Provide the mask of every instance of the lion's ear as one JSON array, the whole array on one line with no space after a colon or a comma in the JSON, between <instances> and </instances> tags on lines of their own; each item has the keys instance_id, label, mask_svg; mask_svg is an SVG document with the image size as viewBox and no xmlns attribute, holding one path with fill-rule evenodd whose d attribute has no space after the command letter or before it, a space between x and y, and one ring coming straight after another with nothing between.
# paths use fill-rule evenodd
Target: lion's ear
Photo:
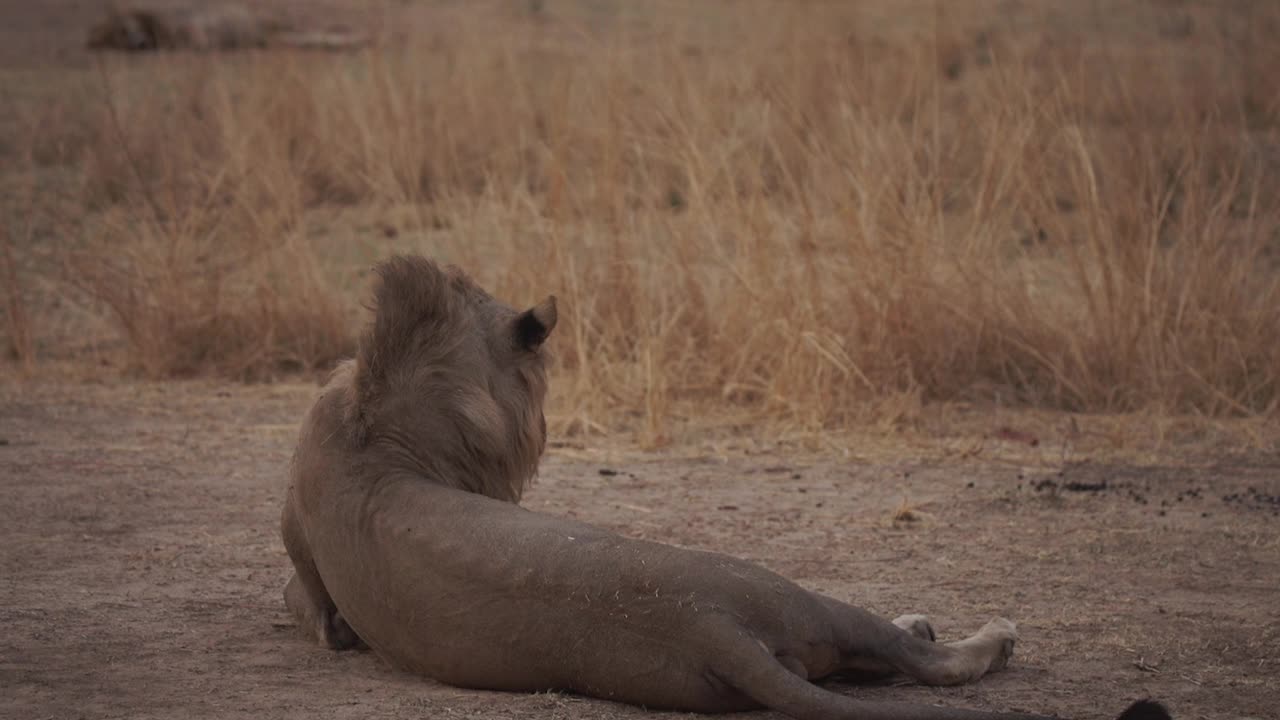
<instances>
[{"instance_id":1,"label":"lion's ear","mask_svg":"<svg viewBox=\"0 0 1280 720\"><path fill-rule=\"evenodd\" d=\"M556 298L550 295L546 300L519 315L515 323L515 334L518 345L524 349L533 350L539 347L546 339L554 328L557 322Z\"/></svg>"}]
</instances>

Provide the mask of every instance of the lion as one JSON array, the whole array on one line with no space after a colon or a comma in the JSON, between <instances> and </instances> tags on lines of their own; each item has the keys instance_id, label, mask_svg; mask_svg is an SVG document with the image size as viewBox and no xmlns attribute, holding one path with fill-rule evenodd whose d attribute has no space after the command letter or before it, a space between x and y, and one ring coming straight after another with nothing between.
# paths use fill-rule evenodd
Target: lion
<instances>
[{"instance_id":1,"label":"lion","mask_svg":"<svg viewBox=\"0 0 1280 720\"><path fill-rule=\"evenodd\" d=\"M715 713L767 707L803 720L1029 720L1038 716L861 700L824 689L812 681L847 673L902 673L930 686L969 683L1007 666L1017 639L1015 623L996 617L967 639L939 643L926 617L907 614L892 621L802 587L760 566L724 555L628 538L583 523L522 509L518 503L545 450L546 340L558 322L554 295L521 312L495 299L460 270L416 256L395 256L378 266L372 321L360 340L356 357L339 364L302 423L282 515L282 537L295 571L283 596L304 634L328 649L369 648L392 666L464 688L528 692L562 690L653 708ZM1125 720L1164 720L1170 717L1160 704L1140 700L1119 716Z\"/></svg>"},{"instance_id":2,"label":"lion","mask_svg":"<svg viewBox=\"0 0 1280 720\"><path fill-rule=\"evenodd\" d=\"M287 23L234 4L202 4L189 7L148 8L144 7L110 7L106 16L90 28L86 42L88 48L94 50L116 50L136 52L167 50L183 50L206 51L277 47L308 48L339 50L354 49L368 44L365 37L342 27L325 30L296 30Z\"/></svg>"}]
</instances>

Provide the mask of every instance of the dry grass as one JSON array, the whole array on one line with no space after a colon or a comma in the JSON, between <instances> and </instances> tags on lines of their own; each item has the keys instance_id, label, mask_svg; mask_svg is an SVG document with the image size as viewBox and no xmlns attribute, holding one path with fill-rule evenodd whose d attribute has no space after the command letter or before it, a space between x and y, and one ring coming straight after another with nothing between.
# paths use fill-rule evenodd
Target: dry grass
<instances>
[{"instance_id":1,"label":"dry grass","mask_svg":"<svg viewBox=\"0 0 1280 720\"><path fill-rule=\"evenodd\" d=\"M442 12L415 42L352 56L264 55L109 61L95 97L47 126L88 135L52 145L76 147L83 224L66 243L67 279L106 304L128 338L136 364L152 376L202 371L244 377L325 365L350 346L358 294L348 272L392 250L412 249L461 264L498 295L525 304L554 291L565 309L557 339L556 417L562 432L634 427L653 445L666 441L681 418L703 415L816 429L910 416L932 399L978 398L1064 409L1266 415L1280 407L1280 111L1269 69L1280 65L1280 6L1270 3L1133 2L1091 6L990 3L549 3ZM364 214L385 219L358 238L318 241L314 218Z\"/></svg>"},{"instance_id":2,"label":"dry grass","mask_svg":"<svg viewBox=\"0 0 1280 720\"><path fill-rule=\"evenodd\" d=\"M6 333L10 342L11 357L17 362L23 373L30 373L34 364L35 356L34 341L25 299L23 295L23 286L18 276L11 240L5 227L0 226L0 278L5 282L6 290L3 298Z\"/></svg>"}]
</instances>

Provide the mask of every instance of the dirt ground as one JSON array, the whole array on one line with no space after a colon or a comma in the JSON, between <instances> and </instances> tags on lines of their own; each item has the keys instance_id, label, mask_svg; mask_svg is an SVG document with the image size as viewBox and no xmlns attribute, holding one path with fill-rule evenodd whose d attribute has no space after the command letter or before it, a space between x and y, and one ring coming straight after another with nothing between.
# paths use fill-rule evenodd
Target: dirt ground
<instances>
[{"instance_id":1,"label":"dirt ground","mask_svg":"<svg viewBox=\"0 0 1280 720\"><path fill-rule=\"evenodd\" d=\"M946 638L973 631L995 613L1016 619L1023 635L1012 667L973 686L938 690L898 682L876 687L835 685L840 692L979 708L1036 710L1071 717L1107 717L1136 697L1166 700L1179 718L1273 717L1280 704L1280 460L1272 455L1164 467L1076 464L1056 470L976 460L942 466L909 458L876 464L816 457L744 456L714 459L561 448L553 448L525 504L537 510L598 523L626 534L748 557L813 588L887 614L927 612ZM564 694L520 695L463 691L392 671L369 653L330 653L300 639L281 600L290 565L276 533L283 478L298 420L315 389L306 385L252 386L198 383L116 385L14 384L0 391L0 716L7 718L332 717L613 718L650 716L639 709ZM913 520L892 521L906 497Z\"/></svg>"}]
</instances>

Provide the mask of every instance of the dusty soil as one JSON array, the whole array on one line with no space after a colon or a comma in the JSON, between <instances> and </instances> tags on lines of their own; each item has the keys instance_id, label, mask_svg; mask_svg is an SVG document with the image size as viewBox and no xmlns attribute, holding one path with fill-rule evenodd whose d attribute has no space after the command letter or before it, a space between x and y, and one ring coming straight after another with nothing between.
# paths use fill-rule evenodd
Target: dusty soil
<instances>
[{"instance_id":1,"label":"dusty soil","mask_svg":"<svg viewBox=\"0 0 1280 720\"><path fill-rule=\"evenodd\" d=\"M715 460L553 448L526 504L537 510L598 523L626 534L744 556L824 592L888 613L929 613L944 637L967 633L997 613L1018 620L1023 635L1013 666L970 687L937 690L898 682L875 687L834 685L841 692L981 708L1047 711L1071 717L1105 717L1133 698L1151 696L1166 700L1180 718L1272 717L1280 703L1280 463L1274 455L1163 467L1075 464L1054 470L977 460L943 466L906 459L875 465L819 457L741 456ZM563 694L523 695L462 691L392 671L369 653L330 653L300 639L280 598L290 565L276 533L282 479L297 423L314 390L304 385L261 387L190 383L132 385L11 385L0 391L0 714L11 718L330 717L608 718L649 716L642 710Z\"/></svg>"}]
</instances>

